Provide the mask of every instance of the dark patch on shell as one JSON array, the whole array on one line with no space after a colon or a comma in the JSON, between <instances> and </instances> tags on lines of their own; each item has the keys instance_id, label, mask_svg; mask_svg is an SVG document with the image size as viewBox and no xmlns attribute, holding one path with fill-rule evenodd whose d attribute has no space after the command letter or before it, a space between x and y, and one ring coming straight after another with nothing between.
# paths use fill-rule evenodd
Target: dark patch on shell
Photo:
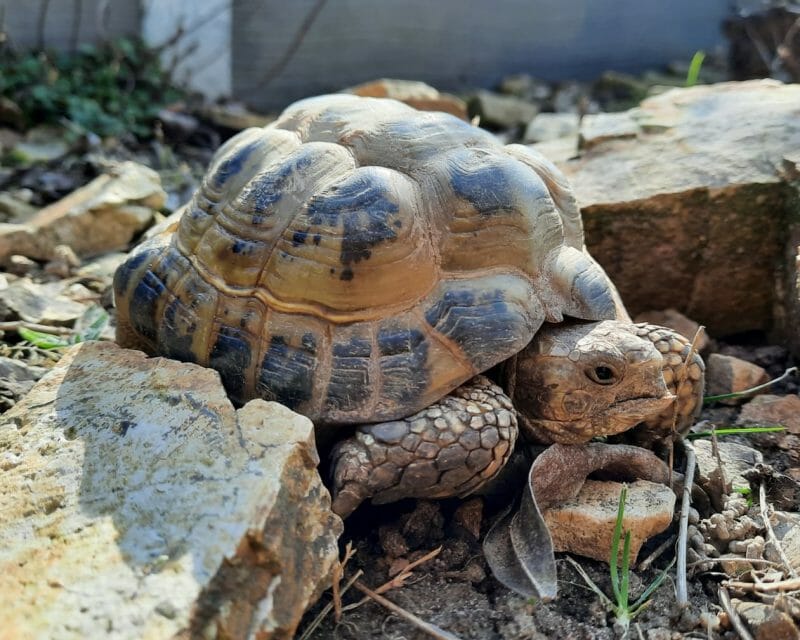
<instances>
[{"instance_id":1,"label":"dark patch on shell","mask_svg":"<svg viewBox=\"0 0 800 640\"><path fill-rule=\"evenodd\" d=\"M472 152L466 151L455 158L451 165L451 185L455 194L473 205L480 215L485 216L516 209L515 196L513 186L519 179L511 173L513 160L505 158L476 156Z\"/></svg>"},{"instance_id":2,"label":"dark patch on shell","mask_svg":"<svg viewBox=\"0 0 800 640\"><path fill-rule=\"evenodd\" d=\"M362 173L350 177L335 188L330 188L326 193L313 197L308 206L308 218L312 225L341 226L343 231L341 242L340 261L342 265L348 266L371 257L372 248L381 243L396 239L393 217L399 212L399 205L388 198L385 186L376 177ZM347 275L343 271L342 280L352 279L352 268Z\"/></svg>"},{"instance_id":3,"label":"dark patch on shell","mask_svg":"<svg viewBox=\"0 0 800 640\"><path fill-rule=\"evenodd\" d=\"M245 381L244 374L249 368L252 357L252 348L246 334L234 328L227 326L220 326L217 336L217 340L212 347L209 359L209 366L218 371L227 391L234 401L240 404L245 401Z\"/></svg>"},{"instance_id":4,"label":"dark patch on shell","mask_svg":"<svg viewBox=\"0 0 800 640\"><path fill-rule=\"evenodd\" d=\"M282 336L272 336L269 346L263 360L257 384L257 396L277 401L293 409L311 398L314 376L318 364L316 343L312 334L305 334L300 346L293 346Z\"/></svg>"},{"instance_id":5,"label":"dark patch on shell","mask_svg":"<svg viewBox=\"0 0 800 640\"><path fill-rule=\"evenodd\" d=\"M519 338L530 333L529 320L523 309L514 304L508 304L503 289L476 292L465 289L450 289L425 313L426 321L437 331L452 340L459 345L478 371L486 369L519 348Z\"/></svg>"}]
</instances>

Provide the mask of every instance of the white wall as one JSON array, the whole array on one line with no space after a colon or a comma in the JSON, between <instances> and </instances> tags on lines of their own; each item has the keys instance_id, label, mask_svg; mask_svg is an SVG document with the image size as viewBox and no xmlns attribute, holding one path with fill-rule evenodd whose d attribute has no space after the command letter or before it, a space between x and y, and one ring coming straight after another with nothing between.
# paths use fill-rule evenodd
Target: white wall
<instances>
[{"instance_id":1,"label":"white wall","mask_svg":"<svg viewBox=\"0 0 800 640\"><path fill-rule=\"evenodd\" d=\"M182 29L183 34L174 45L164 50L163 61L168 68L177 60L174 77L179 82L212 98L230 96L232 89L231 58L232 10L233 0L141 0L142 16L142 36L151 46L158 46L169 41Z\"/></svg>"}]
</instances>

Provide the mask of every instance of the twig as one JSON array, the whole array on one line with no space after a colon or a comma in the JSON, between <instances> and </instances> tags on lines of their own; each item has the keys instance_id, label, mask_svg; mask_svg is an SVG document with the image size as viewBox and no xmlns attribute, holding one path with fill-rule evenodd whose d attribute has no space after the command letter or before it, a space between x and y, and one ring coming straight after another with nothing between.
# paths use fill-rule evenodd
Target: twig
<instances>
[{"instance_id":1,"label":"twig","mask_svg":"<svg viewBox=\"0 0 800 640\"><path fill-rule=\"evenodd\" d=\"M722 399L742 397L760 391L778 383L797 373L798 369L797 365L786 369L783 374L779 377L757 386L738 392L731 393L712 396L707 396L702 399L705 404L709 404Z\"/></svg>"},{"instance_id":2,"label":"twig","mask_svg":"<svg viewBox=\"0 0 800 640\"><path fill-rule=\"evenodd\" d=\"M708 557L688 564L687 567L695 568L694 567L706 564L715 564L722 561L731 562L739 562L754 565L762 565L770 567L780 567L781 564L769 560L758 558L748 558L740 556L728 555L722 555L724 556L712 557Z\"/></svg>"},{"instance_id":3,"label":"twig","mask_svg":"<svg viewBox=\"0 0 800 640\"><path fill-rule=\"evenodd\" d=\"M50 0L40 0L39 12L37 26L37 50L43 50L45 46L45 40L46 18L49 7Z\"/></svg>"},{"instance_id":4,"label":"twig","mask_svg":"<svg viewBox=\"0 0 800 640\"><path fill-rule=\"evenodd\" d=\"M727 587L739 589L750 592L796 591L800 589L800 578L794 578L775 582L759 582L755 583L734 581L727 581L723 584Z\"/></svg>"},{"instance_id":5,"label":"twig","mask_svg":"<svg viewBox=\"0 0 800 640\"><path fill-rule=\"evenodd\" d=\"M317 0L305 17L289 45L278 61L269 68L255 86L262 89L268 85L279 75L283 72L302 43L305 37L326 3L327 0Z\"/></svg>"},{"instance_id":6,"label":"twig","mask_svg":"<svg viewBox=\"0 0 800 640\"><path fill-rule=\"evenodd\" d=\"M110 0L98 0L95 16L95 22L97 31L100 39L104 41L108 40L108 26L110 14Z\"/></svg>"},{"instance_id":7,"label":"twig","mask_svg":"<svg viewBox=\"0 0 800 640\"><path fill-rule=\"evenodd\" d=\"M686 464L679 527L676 574L676 598L679 607L684 607L688 605L687 566L688 528L689 512L691 502L691 488L693 484L696 462L696 456L693 446L686 440L682 440L686 460Z\"/></svg>"},{"instance_id":8,"label":"twig","mask_svg":"<svg viewBox=\"0 0 800 640\"><path fill-rule=\"evenodd\" d=\"M644 571L648 569L653 562L657 559L675 542L676 536L673 535L663 542L649 555L641 562L637 565L636 570L639 571Z\"/></svg>"},{"instance_id":9,"label":"twig","mask_svg":"<svg viewBox=\"0 0 800 640\"><path fill-rule=\"evenodd\" d=\"M442 546L439 547L426 554L408 565L397 575L390 580L375 589L376 593L381 594L393 589L402 587L407 579L412 576L412 570L418 566L436 557L442 551ZM343 607L341 611L348 611L357 608L366 602L368 598L363 598L362 600Z\"/></svg>"},{"instance_id":10,"label":"twig","mask_svg":"<svg viewBox=\"0 0 800 640\"><path fill-rule=\"evenodd\" d=\"M769 518L769 506L767 502L765 483L762 481L759 486L759 492L760 512L766 531L768 540L772 541L773 545L777 551L786 571L790 577L797 578L798 576L790 561L786 555L781 543L775 534Z\"/></svg>"},{"instance_id":11,"label":"twig","mask_svg":"<svg viewBox=\"0 0 800 640\"><path fill-rule=\"evenodd\" d=\"M320 611L308 627L304 631L298 640L308 640L312 634L334 607L334 602L332 600ZM345 584L339 593L342 595L348 591L359 578L363 575L363 571L359 569Z\"/></svg>"},{"instance_id":12,"label":"twig","mask_svg":"<svg viewBox=\"0 0 800 640\"><path fill-rule=\"evenodd\" d=\"M373 600L414 625L418 628L431 636L439 640L460 640L459 637L452 634L431 623L427 622L365 586L360 581L356 581L354 586L367 596Z\"/></svg>"},{"instance_id":13,"label":"twig","mask_svg":"<svg viewBox=\"0 0 800 640\"><path fill-rule=\"evenodd\" d=\"M73 0L73 18L70 42L70 50L74 51L77 49L81 24L83 7L82 4L82 0Z\"/></svg>"},{"instance_id":14,"label":"twig","mask_svg":"<svg viewBox=\"0 0 800 640\"><path fill-rule=\"evenodd\" d=\"M343 560L334 566L332 581L332 600L335 612L335 622L340 622L342 614L342 604L340 590L340 583L345 567L354 554L352 547L352 543L348 540L345 550L345 554Z\"/></svg>"},{"instance_id":15,"label":"twig","mask_svg":"<svg viewBox=\"0 0 800 640\"><path fill-rule=\"evenodd\" d=\"M738 634L741 640L755 640L743 623L738 613L733 607L728 592L724 586L720 586L719 591L719 599L722 606L726 612L730 621L731 625Z\"/></svg>"},{"instance_id":16,"label":"twig","mask_svg":"<svg viewBox=\"0 0 800 640\"><path fill-rule=\"evenodd\" d=\"M20 328L26 328L35 331L59 335L68 335L74 333L74 330L64 327L52 326L35 323L26 322L21 320L19 321L14 321L0 322L0 331L7 331L16 330Z\"/></svg>"}]
</instances>

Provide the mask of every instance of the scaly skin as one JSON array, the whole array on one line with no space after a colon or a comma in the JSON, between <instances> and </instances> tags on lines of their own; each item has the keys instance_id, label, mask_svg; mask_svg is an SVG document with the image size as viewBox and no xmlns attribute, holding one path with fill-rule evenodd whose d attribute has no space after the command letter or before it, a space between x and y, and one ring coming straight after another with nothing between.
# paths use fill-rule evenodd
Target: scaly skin
<instances>
[{"instance_id":1,"label":"scaly skin","mask_svg":"<svg viewBox=\"0 0 800 640\"><path fill-rule=\"evenodd\" d=\"M344 518L368 497L378 504L408 497L434 498L470 494L496 475L506 462L517 438L517 416L525 439L541 443L582 444L595 437L619 434L637 426L635 441L648 446L671 437L688 429L702 402L704 364L696 353L688 360L690 341L668 329L651 325L608 321L558 324L542 328L530 344L517 357L511 400L499 387L480 375L428 408L403 420L360 426L353 437L339 443L331 454L334 468L334 511Z\"/></svg>"}]
</instances>

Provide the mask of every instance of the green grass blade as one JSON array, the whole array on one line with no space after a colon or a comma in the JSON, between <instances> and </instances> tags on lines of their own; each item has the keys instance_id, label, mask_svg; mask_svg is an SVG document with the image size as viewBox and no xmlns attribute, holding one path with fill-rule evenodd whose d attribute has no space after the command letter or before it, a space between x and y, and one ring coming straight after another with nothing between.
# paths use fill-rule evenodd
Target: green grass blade
<instances>
[{"instance_id":1,"label":"green grass blade","mask_svg":"<svg viewBox=\"0 0 800 640\"><path fill-rule=\"evenodd\" d=\"M623 549L623 557L621 567L622 574L621 579L620 592L618 600L618 606L622 609L629 610L629 585L630 565L629 561L631 540L631 532L626 530L625 535Z\"/></svg>"},{"instance_id":2,"label":"green grass blade","mask_svg":"<svg viewBox=\"0 0 800 640\"><path fill-rule=\"evenodd\" d=\"M782 432L786 430L785 426L775 425L773 426L735 427L719 429L712 431L705 431L695 432L687 434L687 439L692 440L703 438L708 438L715 434L716 436L739 435L757 434L761 433Z\"/></svg>"},{"instance_id":3,"label":"green grass blade","mask_svg":"<svg viewBox=\"0 0 800 640\"><path fill-rule=\"evenodd\" d=\"M624 515L624 507L627 496L627 486L623 483L620 494L617 517L616 516L615 526L612 538L612 547L609 562L611 583L614 596L618 603L620 599L620 585L618 569L619 544L622 536L622 530Z\"/></svg>"},{"instance_id":4,"label":"green grass blade","mask_svg":"<svg viewBox=\"0 0 800 640\"><path fill-rule=\"evenodd\" d=\"M673 558L671 562L645 590L635 602L631 606L632 609L631 618L648 603L648 599L658 588L662 584L666 578L670 569L675 565L675 558Z\"/></svg>"},{"instance_id":5,"label":"green grass blade","mask_svg":"<svg viewBox=\"0 0 800 640\"><path fill-rule=\"evenodd\" d=\"M687 87L691 87L696 85L698 80L700 71L706 55L703 50L695 52L693 56L688 70L685 85Z\"/></svg>"},{"instance_id":6,"label":"green grass blade","mask_svg":"<svg viewBox=\"0 0 800 640\"><path fill-rule=\"evenodd\" d=\"M25 340L37 347L41 349L49 350L69 346L68 340L56 335L46 333L33 330L23 327L19 327L16 332Z\"/></svg>"}]
</instances>

